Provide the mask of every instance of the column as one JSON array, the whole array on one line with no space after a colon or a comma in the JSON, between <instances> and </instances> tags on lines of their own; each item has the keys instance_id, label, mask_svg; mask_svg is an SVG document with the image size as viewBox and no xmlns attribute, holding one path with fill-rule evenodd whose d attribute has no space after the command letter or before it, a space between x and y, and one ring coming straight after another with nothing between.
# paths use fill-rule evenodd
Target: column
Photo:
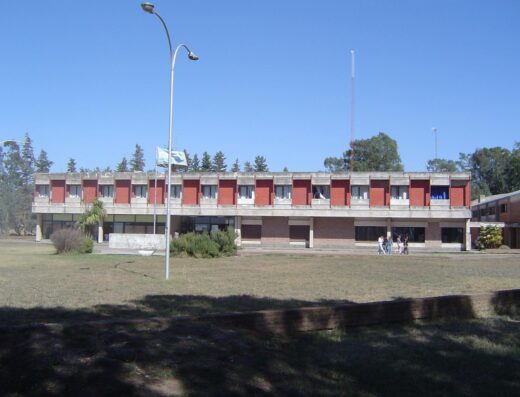
<instances>
[{"instance_id":1,"label":"column","mask_svg":"<svg viewBox=\"0 0 520 397\"><path fill-rule=\"evenodd\" d=\"M99 243L103 243L103 220L100 220L98 224L98 237L97 242Z\"/></svg>"},{"instance_id":2,"label":"column","mask_svg":"<svg viewBox=\"0 0 520 397\"><path fill-rule=\"evenodd\" d=\"M471 234L470 219L467 219L466 222L465 227L464 244L463 246L464 250L469 251L471 250Z\"/></svg>"},{"instance_id":3,"label":"column","mask_svg":"<svg viewBox=\"0 0 520 397\"><path fill-rule=\"evenodd\" d=\"M314 219L315 218L311 217L309 223L309 248L313 248L314 246Z\"/></svg>"},{"instance_id":4,"label":"column","mask_svg":"<svg viewBox=\"0 0 520 397\"><path fill-rule=\"evenodd\" d=\"M236 216L235 219L235 229L234 229L236 237L235 242L238 247L242 246L241 245L241 218L240 216Z\"/></svg>"},{"instance_id":5,"label":"column","mask_svg":"<svg viewBox=\"0 0 520 397\"><path fill-rule=\"evenodd\" d=\"M38 242L42 240L42 226L43 222L42 217L43 219L42 214L37 214L36 225L36 229L35 233L36 237L36 241Z\"/></svg>"}]
</instances>

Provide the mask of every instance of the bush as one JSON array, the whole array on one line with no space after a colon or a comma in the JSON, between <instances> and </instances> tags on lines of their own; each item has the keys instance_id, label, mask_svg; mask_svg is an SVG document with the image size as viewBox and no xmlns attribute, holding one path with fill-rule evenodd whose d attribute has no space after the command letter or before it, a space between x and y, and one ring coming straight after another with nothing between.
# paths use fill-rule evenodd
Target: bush
<instances>
[{"instance_id":1,"label":"bush","mask_svg":"<svg viewBox=\"0 0 520 397\"><path fill-rule=\"evenodd\" d=\"M481 226L480 232L479 239L484 248L498 248L502 243L502 229L497 226L490 225L488 226Z\"/></svg>"},{"instance_id":2,"label":"bush","mask_svg":"<svg viewBox=\"0 0 520 397\"><path fill-rule=\"evenodd\" d=\"M235 235L233 231L217 231L210 234L206 233L190 233L184 234L171 241L170 248L170 252L176 256L191 256L199 258L211 258L236 254Z\"/></svg>"},{"instance_id":3,"label":"bush","mask_svg":"<svg viewBox=\"0 0 520 397\"><path fill-rule=\"evenodd\" d=\"M93 248L93 241L85 236L80 230L68 228L69 229L61 229L54 232L50 237L53 244L56 249L58 254L63 253L91 253Z\"/></svg>"}]
</instances>

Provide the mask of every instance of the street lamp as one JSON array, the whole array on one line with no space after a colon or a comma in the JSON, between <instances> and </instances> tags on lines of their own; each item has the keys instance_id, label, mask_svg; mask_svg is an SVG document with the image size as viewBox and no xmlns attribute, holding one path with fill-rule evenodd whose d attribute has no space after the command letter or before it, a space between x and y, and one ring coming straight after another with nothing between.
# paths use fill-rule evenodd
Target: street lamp
<instances>
[{"instance_id":1,"label":"street lamp","mask_svg":"<svg viewBox=\"0 0 520 397\"><path fill-rule=\"evenodd\" d=\"M168 190L166 216L165 241L166 245L165 250L165 279L169 279L169 271L170 251L169 247L170 243L170 228L171 224L170 215L171 181L172 155L171 157L172 147L173 119L173 99L174 77L174 71L177 55L179 50L184 49L187 51L188 58L195 61L199 59L185 44L179 44L173 52L172 45L168 29L166 24L162 17L154 10L154 4L150 3L142 3L141 6L144 12L156 15L162 24L165 30L168 42L170 57L170 98L169 121L168 155L168 180L167 184Z\"/></svg>"}]
</instances>

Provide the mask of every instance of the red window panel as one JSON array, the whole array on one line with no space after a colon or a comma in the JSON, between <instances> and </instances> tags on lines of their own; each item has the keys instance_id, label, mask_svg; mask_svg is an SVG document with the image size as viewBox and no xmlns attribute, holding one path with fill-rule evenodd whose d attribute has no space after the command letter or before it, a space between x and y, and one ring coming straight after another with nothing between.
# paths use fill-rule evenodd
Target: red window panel
<instances>
[{"instance_id":1,"label":"red window panel","mask_svg":"<svg viewBox=\"0 0 520 397\"><path fill-rule=\"evenodd\" d=\"M54 203L64 203L65 201L65 180L54 180L52 181L51 182L51 202Z\"/></svg>"},{"instance_id":2,"label":"red window panel","mask_svg":"<svg viewBox=\"0 0 520 397\"><path fill-rule=\"evenodd\" d=\"M292 195L293 193L292 204L295 205L310 205L311 203L312 197L311 180L293 180L293 190Z\"/></svg>"},{"instance_id":3,"label":"red window panel","mask_svg":"<svg viewBox=\"0 0 520 397\"><path fill-rule=\"evenodd\" d=\"M151 180L149 180L148 197L148 203L151 204L164 204L165 192L165 181L163 180L157 180L157 188L156 190L155 183L155 179Z\"/></svg>"},{"instance_id":4,"label":"red window panel","mask_svg":"<svg viewBox=\"0 0 520 397\"><path fill-rule=\"evenodd\" d=\"M389 180L370 180L370 190L369 194L370 202L370 206L385 206L389 205Z\"/></svg>"},{"instance_id":5,"label":"red window panel","mask_svg":"<svg viewBox=\"0 0 520 397\"><path fill-rule=\"evenodd\" d=\"M129 180L116 180L115 183L115 203L118 204L128 204L130 203L131 193L131 181Z\"/></svg>"},{"instance_id":6,"label":"red window panel","mask_svg":"<svg viewBox=\"0 0 520 397\"><path fill-rule=\"evenodd\" d=\"M350 201L350 185L348 180L331 180L331 206L345 206L349 205Z\"/></svg>"},{"instance_id":7,"label":"red window panel","mask_svg":"<svg viewBox=\"0 0 520 397\"><path fill-rule=\"evenodd\" d=\"M273 180L256 180L255 195L255 205L258 206L272 205L273 201Z\"/></svg>"},{"instance_id":8,"label":"red window panel","mask_svg":"<svg viewBox=\"0 0 520 397\"><path fill-rule=\"evenodd\" d=\"M430 184L429 180L410 180L410 206L430 206Z\"/></svg>"},{"instance_id":9,"label":"red window panel","mask_svg":"<svg viewBox=\"0 0 520 397\"><path fill-rule=\"evenodd\" d=\"M200 185L200 180L183 180L183 194L182 196L183 200L183 204L192 205L199 205Z\"/></svg>"},{"instance_id":10,"label":"red window panel","mask_svg":"<svg viewBox=\"0 0 520 397\"><path fill-rule=\"evenodd\" d=\"M236 205L237 180L219 180L218 197L218 205Z\"/></svg>"},{"instance_id":11,"label":"red window panel","mask_svg":"<svg viewBox=\"0 0 520 397\"><path fill-rule=\"evenodd\" d=\"M97 196L97 189L98 185L97 180L84 180L83 183L83 201L86 203L92 203Z\"/></svg>"}]
</instances>

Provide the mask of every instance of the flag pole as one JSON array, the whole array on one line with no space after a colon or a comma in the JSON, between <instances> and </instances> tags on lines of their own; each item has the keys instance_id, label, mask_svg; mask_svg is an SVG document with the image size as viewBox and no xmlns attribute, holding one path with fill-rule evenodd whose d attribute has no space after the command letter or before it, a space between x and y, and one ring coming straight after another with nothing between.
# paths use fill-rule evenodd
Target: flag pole
<instances>
[{"instance_id":1,"label":"flag pole","mask_svg":"<svg viewBox=\"0 0 520 397\"><path fill-rule=\"evenodd\" d=\"M156 233L156 221L157 217L156 213L157 199L157 171L158 155L158 151L156 147L155 169L155 174L154 193L154 215L153 230L154 236Z\"/></svg>"}]
</instances>

